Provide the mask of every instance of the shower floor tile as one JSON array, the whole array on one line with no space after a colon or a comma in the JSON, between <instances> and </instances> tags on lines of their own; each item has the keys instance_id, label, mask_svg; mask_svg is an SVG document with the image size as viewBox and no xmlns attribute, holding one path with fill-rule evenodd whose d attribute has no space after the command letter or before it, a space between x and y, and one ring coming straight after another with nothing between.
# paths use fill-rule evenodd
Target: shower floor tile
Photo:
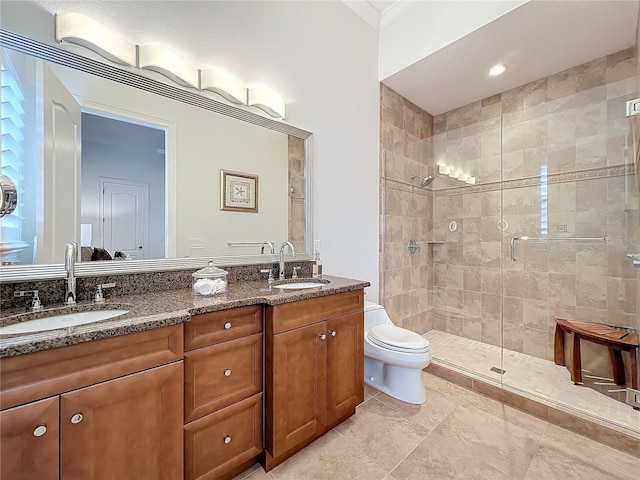
<instances>
[{"instance_id":1,"label":"shower floor tile","mask_svg":"<svg viewBox=\"0 0 640 480\"><path fill-rule=\"evenodd\" d=\"M627 404L613 397L617 395L622 399L622 392L605 395L597 389L619 390L612 380L590 376L589 372L584 371L585 385L573 385L567 367L556 365L551 361L504 349L503 362L501 362L501 348L436 330L431 330L423 335L430 343L434 361L462 370L482 379L498 383L502 381L504 385L533 395L545 401L572 409L576 409L585 414L629 430L633 436L640 436L640 411L635 410ZM495 368L506 370L503 375L490 369Z\"/></svg>"}]
</instances>

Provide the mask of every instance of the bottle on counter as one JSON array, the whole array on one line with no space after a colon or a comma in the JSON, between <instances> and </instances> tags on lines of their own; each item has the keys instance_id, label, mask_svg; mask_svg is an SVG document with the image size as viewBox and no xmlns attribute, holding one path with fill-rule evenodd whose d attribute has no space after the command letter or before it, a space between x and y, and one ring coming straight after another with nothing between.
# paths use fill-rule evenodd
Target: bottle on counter
<instances>
[{"instance_id":1,"label":"bottle on counter","mask_svg":"<svg viewBox=\"0 0 640 480\"><path fill-rule=\"evenodd\" d=\"M322 278L322 262L320 258L320 252L316 250L315 254L315 258L313 266L313 278Z\"/></svg>"}]
</instances>

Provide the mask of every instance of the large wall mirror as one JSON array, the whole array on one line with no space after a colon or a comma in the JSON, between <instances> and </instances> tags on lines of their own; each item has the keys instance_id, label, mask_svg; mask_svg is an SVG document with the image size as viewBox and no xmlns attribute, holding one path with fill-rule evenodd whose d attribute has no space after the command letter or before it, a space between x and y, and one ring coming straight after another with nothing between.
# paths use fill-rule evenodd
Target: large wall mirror
<instances>
[{"instance_id":1,"label":"large wall mirror","mask_svg":"<svg viewBox=\"0 0 640 480\"><path fill-rule=\"evenodd\" d=\"M275 258L268 249L262 250L261 243L292 241L300 258L310 258L312 242L312 133L216 100L214 94L188 90L1 30L4 103L10 90L15 99L11 108L3 108L3 170L12 170L20 183L20 209L12 218L2 218L2 281L60 277L64 272L62 265L65 244L73 241L84 247L78 271L82 276L186 268L212 258L218 266L273 262ZM244 209L242 195L225 199L223 192L249 184L256 195ZM96 249L104 249L110 257L117 251L127 260L96 261ZM9 146L16 150L11 159L4 158Z\"/></svg>"}]
</instances>

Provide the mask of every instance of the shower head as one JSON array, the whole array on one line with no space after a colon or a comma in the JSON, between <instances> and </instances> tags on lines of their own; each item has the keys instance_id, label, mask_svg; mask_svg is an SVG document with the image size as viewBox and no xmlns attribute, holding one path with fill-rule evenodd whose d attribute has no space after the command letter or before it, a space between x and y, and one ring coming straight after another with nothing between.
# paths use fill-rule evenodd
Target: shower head
<instances>
[{"instance_id":1,"label":"shower head","mask_svg":"<svg viewBox=\"0 0 640 480\"><path fill-rule=\"evenodd\" d=\"M411 179L412 182L415 178L420 180L420 187L424 188L432 183L435 177L430 175L426 177L418 176L412 176Z\"/></svg>"}]
</instances>

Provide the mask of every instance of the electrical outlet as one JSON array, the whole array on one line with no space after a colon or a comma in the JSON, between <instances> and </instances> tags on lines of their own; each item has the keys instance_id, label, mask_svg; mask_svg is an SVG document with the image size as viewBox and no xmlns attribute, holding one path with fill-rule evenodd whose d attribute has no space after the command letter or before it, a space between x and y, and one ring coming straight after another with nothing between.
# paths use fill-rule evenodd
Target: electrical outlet
<instances>
[{"instance_id":1,"label":"electrical outlet","mask_svg":"<svg viewBox=\"0 0 640 480\"><path fill-rule=\"evenodd\" d=\"M639 409L640 407L640 390L636 390L631 388L627 388L626 403L627 403L637 409Z\"/></svg>"},{"instance_id":2,"label":"electrical outlet","mask_svg":"<svg viewBox=\"0 0 640 480\"><path fill-rule=\"evenodd\" d=\"M556 231L559 232L567 232L567 225L565 224L557 224L556 227Z\"/></svg>"},{"instance_id":3,"label":"electrical outlet","mask_svg":"<svg viewBox=\"0 0 640 480\"><path fill-rule=\"evenodd\" d=\"M205 239L203 238L192 238L190 239L191 245L190 249L204 249L205 247Z\"/></svg>"}]
</instances>

